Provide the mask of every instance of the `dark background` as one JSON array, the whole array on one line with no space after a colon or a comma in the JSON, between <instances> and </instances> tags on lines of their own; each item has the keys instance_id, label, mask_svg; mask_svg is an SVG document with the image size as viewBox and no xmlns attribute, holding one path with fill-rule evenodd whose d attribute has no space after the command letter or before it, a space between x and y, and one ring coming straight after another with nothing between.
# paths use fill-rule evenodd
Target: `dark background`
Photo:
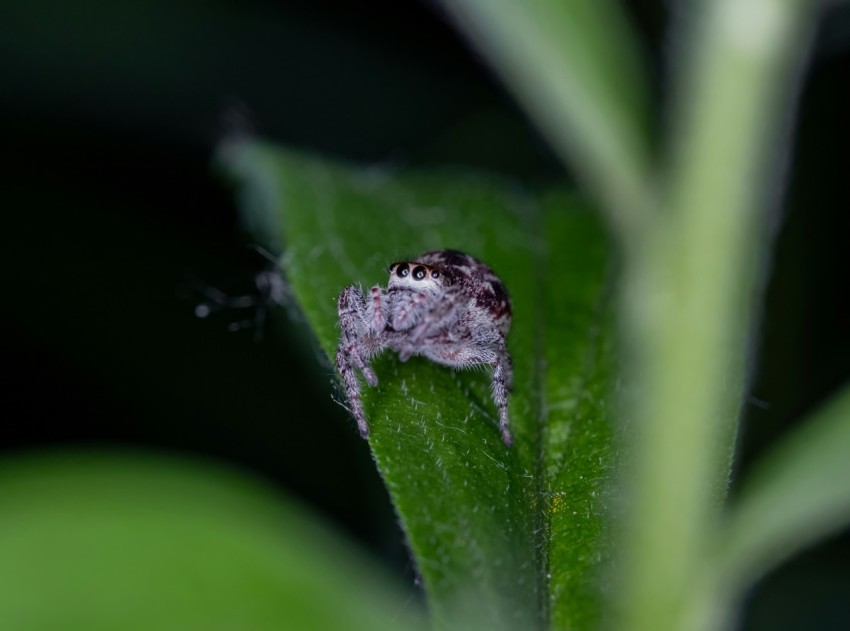
<instances>
[{"instance_id":1,"label":"dark background","mask_svg":"<svg viewBox=\"0 0 850 631\"><path fill-rule=\"evenodd\" d=\"M133 0L71 3L58 0L0 3L0 136L2 140L0 256L0 455L74 445L150 449L225 462L272 480L375 552L408 585L414 575L385 492L351 420L332 400L332 373L296 317L265 328L259 344L251 330L229 333L227 325L251 314L221 313L202 321L193 316L200 278L236 294L252 290L252 275L266 264L239 232L232 192L211 168L211 153L227 112L244 112L263 136L294 146L369 163L475 165L527 179L560 175L560 167L497 82L432 3L409 0L270 2ZM740 446L739 471L744 469L850 375L847 292L850 197L845 176L850 144L850 11L836 8L824 19L803 89L788 174L786 200L761 323L753 389ZM750 629L850 628L850 538L845 533L799 556L763 580L749 597L742 627ZM632 2L629 7L644 40L659 101L666 94L665 69L674 50L664 38L671 16L661 2Z\"/></svg>"}]
</instances>

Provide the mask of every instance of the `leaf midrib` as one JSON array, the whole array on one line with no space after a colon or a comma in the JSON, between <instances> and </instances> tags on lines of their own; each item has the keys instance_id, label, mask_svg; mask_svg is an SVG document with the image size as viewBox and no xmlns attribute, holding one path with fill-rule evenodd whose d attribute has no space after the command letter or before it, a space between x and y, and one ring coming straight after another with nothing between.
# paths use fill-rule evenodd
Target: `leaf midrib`
<instances>
[{"instance_id":1,"label":"leaf midrib","mask_svg":"<svg viewBox=\"0 0 850 631\"><path fill-rule=\"evenodd\" d=\"M535 495L539 502L534 521L534 548L537 567L538 599L538 610L542 629L550 628L550 520L545 504L541 500L546 497L547 489L546 472L546 441L548 417L546 383L546 356L545 277L546 263L549 256L548 246L543 253L537 248L532 248L534 262L536 295L535 299L534 344L534 373L532 379L532 385L535 391L534 399L535 405L534 457ZM534 210L534 237L545 243L542 232L541 209L537 205Z\"/></svg>"}]
</instances>

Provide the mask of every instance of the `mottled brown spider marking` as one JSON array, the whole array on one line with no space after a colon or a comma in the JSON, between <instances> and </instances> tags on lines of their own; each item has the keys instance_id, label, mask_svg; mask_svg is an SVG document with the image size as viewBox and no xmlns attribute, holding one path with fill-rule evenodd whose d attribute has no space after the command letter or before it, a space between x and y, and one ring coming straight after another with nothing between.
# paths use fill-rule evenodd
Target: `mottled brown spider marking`
<instances>
[{"instance_id":1,"label":"mottled brown spider marking","mask_svg":"<svg viewBox=\"0 0 850 631\"><path fill-rule=\"evenodd\" d=\"M484 365L493 366L492 396L499 410L499 425L503 440L509 447L512 443L508 415L508 396L512 381L512 362L506 346L506 337L511 326L512 310L507 288L488 266L469 255L455 250L438 250L425 253L413 260L394 263L389 268L390 277L386 290L377 285L371 288L367 299L357 286L349 286L339 295L338 312L342 335L335 362L342 377L351 410L364 437L368 435L369 429L362 406L360 384L355 371L359 369L371 387L378 383L369 361L386 348L397 352L402 362L414 355L421 355L441 364L457 368Z\"/></svg>"}]
</instances>

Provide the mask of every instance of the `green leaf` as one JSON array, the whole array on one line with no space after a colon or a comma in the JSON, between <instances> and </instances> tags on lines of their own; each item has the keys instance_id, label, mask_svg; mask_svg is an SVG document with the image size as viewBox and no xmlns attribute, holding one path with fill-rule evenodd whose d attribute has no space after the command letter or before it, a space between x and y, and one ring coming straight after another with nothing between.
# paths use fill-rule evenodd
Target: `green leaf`
<instances>
[{"instance_id":1,"label":"green leaf","mask_svg":"<svg viewBox=\"0 0 850 631\"><path fill-rule=\"evenodd\" d=\"M718 560L721 583L744 586L802 549L850 523L850 385L846 387L824 406L793 435L789 437L756 466L746 481L738 499L731 508L726 525L719 537L720 552Z\"/></svg>"},{"instance_id":2,"label":"green leaf","mask_svg":"<svg viewBox=\"0 0 850 631\"><path fill-rule=\"evenodd\" d=\"M542 130L555 149L600 203L621 237L628 239L647 217L653 197L648 122L649 82L637 37L617 0L596 0L592 2L571 0L444 0L446 6L470 38L482 51Z\"/></svg>"},{"instance_id":3,"label":"green leaf","mask_svg":"<svg viewBox=\"0 0 850 631\"><path fill-rule=\"evenodd\" d=\"M367 563L314 520L254 481L208 466L147 456L85 453L7 459L0 468L0 629L260 629L305 628L389 629L409 628L417 613L416 605L400 595Z\"/></svg>"},{"instance_id":4,"label":"green leaf","mask_svg":"<svg viewBox=\"0 0 850 631\"><path fill-rule=\"evenodd\" d=\"M516 374L510 408L515 447L507 449L500 439L496 410L489 393L490 371L456 372L415 357L405 364L387 353L374 362L380 386L364 389L364 404L371 427L370 445L417 560L436 624L498 628L589 626L600 617L600 578L607 555L606 487L612 468L612 422L608 396L614 378L608 242L596 216L575 196L564 190L528 191L512 182L466 171L397 172L346 166L293 153L266 144L237 140L222 145L222 160L242 184L245 219L259 242L283 254L284 268L298 302L327 356L334 356L339 335L335 299L347 284L386 284L388 263L432 249L453 248L468 252L488 263L505 282L513 298L514 322L508 341Z\"/></svg>"}]
</instances>

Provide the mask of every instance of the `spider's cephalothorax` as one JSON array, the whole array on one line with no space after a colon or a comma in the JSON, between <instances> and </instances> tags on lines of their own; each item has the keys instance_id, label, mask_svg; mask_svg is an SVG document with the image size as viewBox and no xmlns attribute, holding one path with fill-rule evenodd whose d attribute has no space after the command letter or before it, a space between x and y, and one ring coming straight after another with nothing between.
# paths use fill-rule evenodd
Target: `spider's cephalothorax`
<instances>
[{"instance_id":1,"label":"spider's cephalothorax","mask_svg":"<svg viewBox=\"0 0 850 631\"><path fill-rule=\"evenodd\" d=\"M469 255L451 250L426 252L412 261L394 263L389 267L390 278L386 289L376 285L365 294L355 285L347 286L339 296L338 307L341 335L336 361L353 414L364 438L369 432L360 397L360 384L355 370L361 372L370 386L377 386L377 378L370 365L371 358L386 349L397 351L402 362L414 355L421 355L438 363L458 368L485 365L493 366L492 397L499 409L499 425L505 445L511 446L512 438L508 424L508 395L512 380L512 367L505 340L511 325L511 303L505 286L489 267Z\"/></svg>"}]
</instances>

